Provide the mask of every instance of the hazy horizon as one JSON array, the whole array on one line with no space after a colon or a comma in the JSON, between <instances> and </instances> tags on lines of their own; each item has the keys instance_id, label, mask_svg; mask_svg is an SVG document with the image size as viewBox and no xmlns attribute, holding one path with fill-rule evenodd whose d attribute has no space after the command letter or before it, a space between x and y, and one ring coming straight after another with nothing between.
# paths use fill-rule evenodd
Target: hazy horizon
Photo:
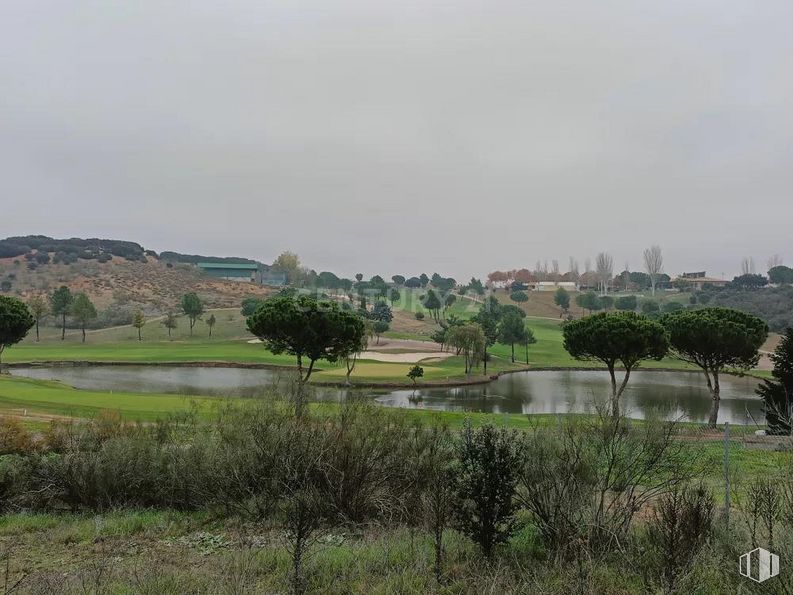
<instances>
[{"instance_id":1,"label":"hazy horizon","mask_svg":"<svg viewBox=\"0 0 793 595\"><path fill-rule=\"evenodd\" d=\"M0 148L1 237L30 234L126 239L150 249L271 260L286 249L297 253L307 267L350 275L441 273L462 280L496 269L534 268L536 262L557 259L563 272L571 255L581 263L604 250L614 257L614 270L642 270L642 251L653 243L663 247L667 274L698 270L730 278L739 273L741 258L751 256L762 273L769 256L779 253L790 266L793 168L793 72L788 66L793 40L787 31L793 12L791 2L605 2L529 3L515 1L381 4L361 1L192 3L188 6L147 1L117 5L79 0L69 3L6 1L0 9Z\"/></svg>"}]
</instances>

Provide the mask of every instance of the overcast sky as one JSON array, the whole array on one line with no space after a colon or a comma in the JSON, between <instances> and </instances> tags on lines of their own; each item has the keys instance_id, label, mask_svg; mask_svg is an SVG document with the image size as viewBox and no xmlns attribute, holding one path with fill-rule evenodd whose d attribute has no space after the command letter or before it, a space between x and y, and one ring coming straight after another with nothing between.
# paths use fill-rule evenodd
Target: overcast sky
<instances>
[{"instance_id":1,"label":"overcast sky","mask_svg":"<svg viewBox=\"0 0 793 595\"><path fill-rule=\"evenodd\" d=\"M338 0L167 1L3 0L0 10L0 236L39 233L58 237L95 236L134 240L151 249L252 257L270 263L281 250L293 250L309 267L346 274L438 273L463 278L497 269L533 267L537 260L584 260L602 250L613 254L616 268L641 269L641 251L653 242L663 246L667 273L706 269L713 275L736 275L742 256L752 255L762 271L770 254L778 253L793 265L793 37L791 0L578 0L498 0L412 1Z\"/></svg>"}]
</instances>

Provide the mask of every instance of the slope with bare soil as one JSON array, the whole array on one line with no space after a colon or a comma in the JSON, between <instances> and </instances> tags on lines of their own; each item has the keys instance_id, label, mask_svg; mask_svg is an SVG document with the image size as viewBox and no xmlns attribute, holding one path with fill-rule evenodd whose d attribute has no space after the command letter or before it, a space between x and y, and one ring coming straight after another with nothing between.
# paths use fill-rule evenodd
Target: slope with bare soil
<instances>
[{"instance_id":1,"label":"slope with bare soil","mask_svg":"<svg viewBox=\"0 0 793 595\"><path fill-rule=\"evenodd\" d=\"M0 276L12 283L8 294L24 298L41 293L48 293L62 285L68 286L73 292L80 291L86 292L100 310L114 303L139 305L149 310L163 311L177 307L182 294L196 291L209 308L237 307L243 298L249 296L265 296L269 292L267 288L252 283L229 281L208 277L190 264L169 264L148 256L147 262L131 261L114 256L109 262L101 263L94 260L82 260L69 264L41 264L34 270L29 270L23 260L11 258L0 259Z\"/></svg>"}]
</instances>

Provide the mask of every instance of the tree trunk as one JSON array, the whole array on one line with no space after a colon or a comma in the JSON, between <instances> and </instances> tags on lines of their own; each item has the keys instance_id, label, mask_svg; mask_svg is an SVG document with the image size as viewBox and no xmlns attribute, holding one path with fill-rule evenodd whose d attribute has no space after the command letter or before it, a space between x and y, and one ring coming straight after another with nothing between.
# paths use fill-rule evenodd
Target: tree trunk
<instances>
[{"instance_id":1,"label":"tree trunk","mask_svg":"<svg viewBox=\"0 0 793 595\"><path fill-rule=\"evenodd\" d=\"M141 328L138 328L138 333L139 341L142 341L141 332Z\"/></svg>"},{"instance_id":2,"label":"tree trunk","mask_svg":"<svg viewBox=\"0 0 793 595\"><path fill-rule=\"evenodd\" d=\"M515 362L515 356L514 343L511 343L511 360L514 365Z\"/></svg>"},{"instance_id":3,"label":"tree trunk","mask_svg":"<svg viewBox=\"0 0 793 595\"><path fill-rule=\"evenodd\" d=\"M434 539L435 553L434 571L436 580L438 584L442 584L443 546L443 527L436 525L434 533L435 541Z\"/></svg>"},{"instance_id":4,"label":"tree trunk","mask_svg":"<svg viewBox=\"0 0 793 595\"><path fill-rule=\"evenodd\" d=\"M36 319L36 342L38 342L40 341L39 328L39 321L40 320Z\"/></svg>"},{"instance_id":5,"label":"tree trunk","mask_svg":"<svg viewBox=\"0 0 793 595\"><path fill-rule=\"evenodd\" d=\"M619 407L616 378L614 367L615 367L614 363L607 364L607 365L610 376L612 392L611 397L611 402L612 416L616 418L619 416Z\"/></svg>"},{"instance_id":6,"label":"tree trunk","mask_svg":"<svg viewBox=\"0 0 793 595\"><path fill-rule=\"evenodd\" d=\"M303 374L302 357L297 355L298 371L298 385L295 400L295 415L298 419L302 417L305 409L304 396L304 391L305 385L308 381L312 373L314 364L314 360L311 360L308 370L306 372L305 377Z\"/></svg>"},{"instance_id":7,"label":"tree trunk","mask_svg":"<svg viewBox=\"0 0 793 595\"><path fill-rule=\"evenodd\" d=\"M303 398L304 396L304 382L302 379L302 374L298 381L297 391L295 398L295 417L299 419L302 418L304 410Z\"/></svg>"},{"instance_id":8,"label":"tree trunk","mask_svg":"<svg viewBox=\"0 0 793 595\"><path fill-rule=\"evenodd\" d=\"M85 343L86 337L86 332L84 324L81 329L82 333L82 343Z\"/></svg>"},{"instance_id":9,"label":"tree trunk","mask_svg":"<svg viewBox=\"0 0 793 595\"><path fill-rule=\"evenodd\" d=\"M707 370L705 371L709 390L710 391L712 400L708 424L710 428L716 428L718 420L718 416L720 404L720 384L717 370L712 372L713 378L713 383Z\"/></svg>"},{"instance_id":10,"label":"tree trunk","mask_svg":"<svg viewBox=\"0 0 793 595\"><path fill-rule=\"evenodd\" d=\"M65 340L66 320L66 313L64 312L62 316L62 341Z\"/></svg>"},{"instance_id":11,"label":"tree trunk","mask_svg":"<svg viewBox=\"0 0 793 595\"><path fill-rule=\"evenodd\" d=\"M357 356L353 356L353 359L347 358L345 362L347 371L346 376L346 385L351 387L351 382L350 378L355 366L356 362Z\"/></svg>"},{"instance_id":12,"label":"tree trunk","mask_svg":"<svg viewBox=\"0 0 793 595\"><path fill-rule=\"evenodd\" d=\"M529 365L528 346L528 341L525 345L525 349L526 363L527 367Z\"/></svg>"},{"instance_id":13,"label":"tree trunk","mask_svg":"<svg viewBox=\"0 0 793 595\"><path fill-rule=\"evenodd\" d=\"M293 555L293 574L292 581L293 593L296 595L302 595L306 590L303 576L302 565L303 557L305 546L305 540L303 535L297 536Z\"/></svg>"},{"instance_id":14,"label":"tree trunk","mask_svg":"<svg viewBox=\"0 0 793 595\"><path fill-rule=\"evenodd\" d=\"M618 401L620 399L626 387L630 377L631 373L631 368L626 368L625 375L616 395Z\"/></svg>"}]
</instances>

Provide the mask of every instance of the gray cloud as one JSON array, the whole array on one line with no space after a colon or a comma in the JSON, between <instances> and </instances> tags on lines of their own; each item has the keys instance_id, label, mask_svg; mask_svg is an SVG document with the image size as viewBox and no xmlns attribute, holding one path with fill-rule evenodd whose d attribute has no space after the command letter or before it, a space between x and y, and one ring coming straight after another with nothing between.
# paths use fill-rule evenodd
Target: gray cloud
<instances>
[{"instance_id":1,"label":"gray cloud","mask_svg":"<svg viewBox=\"0 0 793 595\"><path fill-rule=\"evenodd\" d=\"M668 272L705 268L714 274L736 274L741 256L753 255L760 264L773 252L793 257L789 230L793 212L789 191L793 177L793 71L790 67L792 4L783 1L561 2L480 1L385 3L358 0L234 2L36 2L7 0L0 9L0 234L100 235L136 240L151 248L252 256L269 262L282 249L297 251L309 266L351 274L439 272L461 277L573 255L582 260L604 249L639 269L642 249L654 241L664 246Z\"/></svg>"}]
</instances>

